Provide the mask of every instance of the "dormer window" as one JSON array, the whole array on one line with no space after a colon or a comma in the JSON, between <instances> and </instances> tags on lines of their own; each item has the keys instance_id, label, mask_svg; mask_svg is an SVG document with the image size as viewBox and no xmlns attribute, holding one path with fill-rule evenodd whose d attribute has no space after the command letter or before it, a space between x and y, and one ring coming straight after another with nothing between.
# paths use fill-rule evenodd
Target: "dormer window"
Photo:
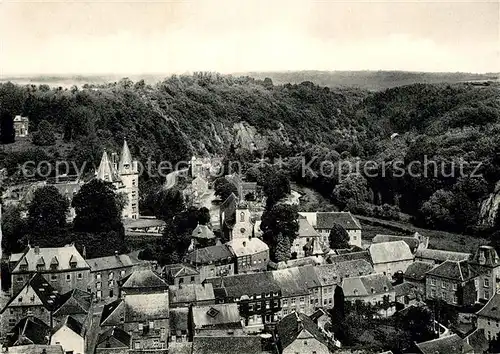
<instances>
[{"instance_id":1,"label":"dormer window","mask_svg":"<svg viewBox=\"0 0 500 354\"><path fill-rule=\"evenodd\" d=\"M245 214L246 213L242 212L240 214L240 222L244 222L245 220Z\"/></svg>"},{"instance_id":2,"label":"dormer window","mask_svg":"<svg viewBox=\"0 0 500 354\"><path fill-rule=\"evenodd\" d=\"M356 289L354 289L353 292L354 295L358 295L358 290Z\"/></svg>"}]
</instances>

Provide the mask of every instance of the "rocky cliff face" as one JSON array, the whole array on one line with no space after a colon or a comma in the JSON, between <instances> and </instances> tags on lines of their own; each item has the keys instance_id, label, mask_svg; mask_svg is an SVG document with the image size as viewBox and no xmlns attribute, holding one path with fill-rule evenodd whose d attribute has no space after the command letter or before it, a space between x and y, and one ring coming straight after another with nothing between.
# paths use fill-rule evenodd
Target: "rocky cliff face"
<instances>
[{"instance_id":1,"label":"rocky cliff face","mask_svg":"<svg viewBox=\"0 0 500 354\"><path fill-rule=\"evenodd\" d=\"M479 220L480 224L485 225L493 226L500 206L500 181L498 181L493 192L486 199L482 201L480 211L480 216Z\"/></svg>"}]
</instances>

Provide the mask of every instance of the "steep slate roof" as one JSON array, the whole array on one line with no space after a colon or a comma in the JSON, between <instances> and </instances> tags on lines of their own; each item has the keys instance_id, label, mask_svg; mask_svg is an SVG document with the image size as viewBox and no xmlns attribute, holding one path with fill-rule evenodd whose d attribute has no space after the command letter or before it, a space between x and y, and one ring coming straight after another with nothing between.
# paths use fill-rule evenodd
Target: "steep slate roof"
<instances>
[{"instance_id":1,"label":"steep slate roof","mask_svg":"<svg viewBox=\"0 0 500 354\"><path fill-rule=\"evenodd\" d=\"M79 289L74 289L61 295L60 305L58 309L53 312L54 316L59 316L81 314L88 314L91 306L91 294L83 291Z\"/></svg>"},{"instance_id":2,"label":"steep slate roof","mask_svg":"<svg viewBox=\"0 0 500 354\"><path fill-rule=\"evenodd\" d=\"M192 308L193 323L194 329L213 328L225 328L223 329L232 328L242 328L241 318L239 314L238 305L235 303L226 303L222 304L218 304L205 306L196 306Z\"/></svg>"},{"instance_id":3,"label":"steep slate roof","mask_svg":"<svg viewBox=\"0 0 500 354\"><path fill-rule=\"evenodd\" d=\"M67 270L72 269L70 266L70 260L76 262L76 268L81 269L89 269L90 267L82 256L75 247L74 245L67 245L63 247L45 248L38 248L38 254L36 254L36 247L29 247L13 269L13 273L20 271L20 264L26 265L27 264L29 272L35 272L37 262L39 262L42 257L46 262L50 262L56 256L59 265L58 270Z\"/></svg>"},{"instance_id":4,"label":"steep slate roof","mask_svg":"<svg viewBox=\"0 0 500 354\"><path fill-rule=\"evenodd\" d=\"M372 274L374 270L371 264L364 260L360 259L349 261L322 265L315 267L315 271L320 281L323 286L327 286L339 283L343 278L357 276Z\"/></svg>"},{"instance_id":5,"label":"steep slate roof","mask_svg":"<svg viewBox=\"0 0 500 354\"><path fill-rule=\"evenodd\" d=\"M418 348L422 354L447 354L454 353L458 354L473 353L473 348L464 340L454 333L453 335L447 336L424 342L416 344Z\"/></svg>"},{"instance_id":6,"label":"steep slate roof","mask_svg":"<svg viewBox=\"0 0 500 354\"><path fill-rule=\"evenodd\" d=\"M181 307L177 308L170 309L169 325L170 329L170 333L173 334L180 335L181 331L187 332L189 329L189 307Z\"/></svg>"},{"instance_id":7,"label":"steep slate roof","mask_svg":"<svg viewBox=\"0 0 500 354\"><path fill-rule=\"evenodd\" d=\"M169 286L170 303L174 304L177 303L194 303L204 301L215 300L214 290L211 283L205 283L203 284L184 284L180 287L176 286Z\"/></svg>"},{"instance_id":8,"label":"steep slate roof","mask_svg":"<svg viewBox=\"0 0 500 354\"><path fill-rule=\"evenodd\" d=\"M475 330L466 337L464 339L467 343L473 347L475 353L486 353L489 347L489 343L486 337L484 329L482 329L476 328Z\"/></svg>"},{"instance_id":9,"label":"steep slate roof","mask_svg":"<svg viewBox=\"0 0 500 354\"><path fill-rule=\"evenodd\" d=\"M315 230L304 216L299 216L298 222L299 226L299 228L297 233L297 237L303 238L314 237L318 237L320 236L316 230Z\"/></svg>"},{"instance_id":10,"label":"steep slate roof","mask_svg":"<svg viewBox=\"0 0 500 354\"><path fill-rule=\"evenodd\" d=\"M133 294L125 296L124 300L125 312L125 322L132 322L157 319L164 319L169 317L169 297L168 291L164 293L142 294Z\"/></svg>"},{"instance_id":11,"label":"steep slate roof","mask_svg":"<svg viewBox=\"0 0 500 354\"><path fill-rule=\"evenodd\" d=\"M405 282L402 283L397 285L393 286L395 293L396 297L404 296L408 296L410 298L416 298L416 293L417 289L415 285L411 283Z\"/></svg>"},{"instance_id":12,"label":"steep slate roof","mask_svg":"<svg viewBox=\"0 0 500 354\"><path fill-rule=\"evenodd\" d=\"M186 256L186 260L191 263L198 264L205 264L218 261L232 259L233 255L230 249L227 245L216 245L203 248L197 249Z\"/></svg>"},{"instance_id":13,"label":"steep slate roof","mask_svg":"<svg viewBox=\"0 0 500 354\"><path fill-rule=\"evenodd\" d=\"M486 304L482 309L477 312L477 316L487 317L493 319L500 320L500 294L496 293Z\"/></svg>"},{"instance_id":14,"label":"steep slate roof","mask_svg":"<svg viewBox=\"0 0 500 354\"><path fill-rule=\"evenodd\" d=\"M455 261L447 260L426 273L429 275L453 280L466 281L479 275L470 265L467 261Z\"/></svg>"},{"instance_id":15,"label":"steep slate roof","mask_svg":"<svg viewBox=\"0 0 500 354\"><path fill-rule=\"evenodd\" d=\"M424 280L425 278L426 273L436 266L434 265L426 262L416 261L415 262L409 265L404 275L405 279L420 281Z\"/></svg>"},{"instance_id":16,"label":"steep slate roof","mask_svg":"<svg viewBox=\"0 0 500 354\"><path fill-rule=\"evenodd\" d=\"M355 252L347 253L339 255L330 255L328 258L328 262L331 263L335 263L349 261L359 259L363 259L370 263L372 262L372 260L369 252L367 251L358 251L360 252Z\"/></svg>"},{"instance_id":17,"label":"steep slate roof","mask_svg":"<svg viewBox=\"0 0 500 354\"><path fill-rule=\"evenodd\" d=\"M393 242L391 241L403 241L407 243L410 248L411 252L415 252L419 245L420 241L416 238L412 236L408 236L390 235L377 234L372 240L372 243Z\"/></svg>"},{"instance_id":18,"label":"steep slate roof","mask_svg":"<svg viewBox=\"0 0 500 354\"><path fill-rule=\"evenodd\" d=\"M484 265L492 267L497 267L500 263L500 259L494 247L486 245L481 245L477 250L472 259L471 258L471 262L480 265ZM480 259L482 255L485 259Z\"/></svg>"},{"instance_id":19,"label":"steep slate roof","mask_svg":"<svg viewBox=\"0 0 500 354\"><path fill-rule=\"evenodd\" d=\"M369 250L372 260L373 264L377 264L394 262L410 260L413 260L413 255L407 243L403 241L395 241L391 242L376 243L369 246Z\"/></svg>"},{"instance_id":20,"label":"steep slate roof","mask_svg":"<svg viewBox=\"0 0 500 354\"><path fill-rule=\"evenodd\" d=\"M305 266L305 267L289 268L280 270L272 271L272 277L279 287L284 297L299 295L305 295L309 293L309 288L311 287L320 286L320 282L313 270L312 266ZM306 267L310 267L310 276L313 278L308 278L304 276L304 272L303 268L307 268Z\"/></svg>"},{"instance_id":21,"label":"steep slate roof","mask_svg":"<svg viewBox=\"0 0 500 354\"><path fill-rule=\"evenodd\" d=\"M122 255L118 255L102 257L97 258L87 259L87 263L91 266L91 272L96 272L126 267L130 267L134 264L128 255L124 254L120 254Z\"/></svg>"},{"instance_id":22,"label":"steep slate roof","mask_svg":"<svg viewBox=\"0 0 500 354\"><path fill-rule=\"evenodd\" d=\"M205 283L212 283L214 288L214 293L220 292L220 289L224 289L226 296L237 299L239 299L244 296L260 295L264 293L279 292L280 287L274 280L271 272L259 272L255 273L250 273L227 276L220 278L205 279Z\"/></svg>"},{"instance_id":23,"label":"steep slate roof","mask_svg":"<svg viewBox=\"0 0 500 354\"><path fill-rule=\"evenodd\" d=\"M392 285L388 278L384 274L380 273L371 274L363 276L347 278L343 279L341 286L346 297L359 296L365 296L375 294L381 294L389 292L394 290Z\"/></svg>"},{"instance_id":24,"label":"steep slate roof","mask_svg":"<svg viewBox=\"0 0 500 354\"><path fill-rule=\"evenodd\" d=\"M101 316L100 323L101 327L104 323L104 325L108 324L104 322L109 322L109 324L112 324L114 319L112 315L116 312L118 312L122 309L124 305L123 303L123 299L120 298L104 306Z\"/></svg>"},{"instance_id":25,"label":"steep slate roof","mask_svg":"<svg viewBox=\"0 0 500 354\"><path fill-rule=\"evenodd\" d=\"M168 285L163 279L150 269L144 269L142 270L137 270L128 276L122 279L121 286L124 289L142 289L140 288L154 289L158 291L168 290Z\"/></svg>"},{"instance_id":26,"label":"steep slate roof","mask_svg":"<svg viewBox=\"0 0 500 354\"><path fill-rule=\"evenodd\" d=\"M130 348L130 342L131 338L129 334L121 329L116 327L107 330L100 334L98 338L97 345L98 348ZM109 346L107 345L109 342Z\"/></svg>"},{"instance_id":27,"label":"steep slate roof","mask_svg":"<svg viewBox=\"0 0 500 354\"><path fill-rule=\"evenodd\" d=\"M304 329L317 340L325 345L329 344L316 324L309 317L302 313L294 312L282 318L278 323L276 327L277 332L280 342L282 350L287 347L297 339Z\"/></svg>"},{"instance_id":28,"label":"steep slate roof","mask_svg":"<svg viewBox=\"0 0 500 354\"><path fill-rule=\"evenodd\" d=\"M463 260L467 260L471 257L470 253L455 252L442 250L432 249L418 249L415 254L415 258L429 259L434 260L439 262L443 262L447 260L459 261Z\"/></svg>"},{"instance_id":29,"label":"steep slate roof","mask_svg":"<svg viewBox=\"0 0 500 354\"><path fill-rule=\"evenodd\" d=\"M264 353L262 349L261 340L259 336L227 336L223 337L207 336L196 336L193 340L192 354L225 354L229 353L240 354L260 354Z\"/></svg>"},{"instance_id":30,"label":"steep slate roof","mask_svg":"<svg viewBox=\"0 0 500 354\"><path fill-rule=\"evenodd\" d=\"M277 262L279 263L272 263L275 264L271 267L274 269L283 269L295 267L299 267L303 266L308 265L316 266L324 263L324 259L323 256L319 255L317 256L312 256L295 259L291 259L287 261Z\"/></svg>"},{"instance_id":31,"label":"steep slate roof","mask_svg":"<svg viewBox=\"0 0 500 354\"><path fill-rule=\"evenodd\" d=\"M82 323L81 323L71 316L66 316L64 320L57 326L53 329L52 333L55 333L63 327L65 326L67 327L75 333L82 337L84 336L85 329Z\"/></svg>"},{"instance_id":32,"label":"steep slate roof","mask_svg":"<svg viewBox=\"0 0 500 354\"><path fill-rule=\"evenodd\" d=\"M165 273L169 273L172 277L179 277L190 276L199 275L199 272L194 268L189 265L185 264L170 264L172 265L167 265L163 268Z\"/></svg>"},{"instance_id":33,"label":"steep slate roof","mask_svg":"<svg viewBox=\"0 0 500 354\"><path fill-rule=\"evenodd\" d=\"M202 239L213 239L216 237L215 236L212 230L206 225L204 225L198 224L192 233L192 237Z\"/></svg>"},{"instance_id":34,"label":"steep slate roof","mask_svg":"<svg viewBox=\"0 0 500 354\"><path fill-rule=\"evenodd\" d=\"M234 253L236 257L240 257L244 256L253 255L263 252L269 251L269 248L267 244L261 240L257 238L245 239L247 238L236 238L226 243Z\"/></svg>"},{"instance_id":35,"label":"steep slate roof","mask_svg":"<svg viewBox=\"0 0 500 354\"><path fill-rule=\"evenodd\" d=\"M318 212L316 217L317 219L316 229L332 229L334 224L336 223L343 227L344 229L349 230L360 230L361 226L358 220L349 212Z\"/></svg>"},{"instance_id":36,"label":"steep slate roof","mask_svg":"<svg viewBox=\"0 0 500 354\"><path fill-rule=\"evenodd\" d=\"M18 305L18 301L16 301L25 289L31 287L37 296L40 300L42 305L49 311L53 311L59 307L61 303L61 296L49 283L40 273L35 273L25 285L13 296L11 298L5 306L0 312L1 315L8 307L17 307ZM19 306L25 306L24 302Z\"/></svg>"},{"instance_id":37,"label":"steep slate roof","mask_svg":"<svg viewBox=\"0 0 500 354\"><path fill-rule=\"evenodd\" d=\"M10 331L13 335L8 337L7 345L10 347L16 345L39 344L49 344L48 341L51 331L50 327L38 318L34 317L25 317L18 322Z\"/></svg>"},{"instance_id":38,"label":"steep slate roof","mask_svg":"<svg viewBox=\"0 0 500 354\"><path fill-rule=\"evenodd\" d=\"M119 174L120 173L126 173L132 171L132 157L127 143L125 139L124 141L123 146L121 153L118 169Z\"/></svg>"}]
</instances>

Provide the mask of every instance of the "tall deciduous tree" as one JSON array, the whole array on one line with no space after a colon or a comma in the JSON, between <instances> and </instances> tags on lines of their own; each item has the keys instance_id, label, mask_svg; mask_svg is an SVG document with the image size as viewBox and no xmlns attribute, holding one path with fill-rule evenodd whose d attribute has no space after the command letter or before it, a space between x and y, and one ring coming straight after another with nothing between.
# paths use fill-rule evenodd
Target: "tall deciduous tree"
<instances>
[{"instance_id":1,"label":"tall deciduous tree","mask_svg":"<svg viewBox=\"0 0 500 354\"><path fill-rule=\"evenodd\" d=\"M346 230L340 225L336 223L334 223L330 232L329 237L329 245L331 249L336 249L349 248L349 236Z\"/></svg>"},{"instance_id":2,"label":"tall deciduous tree","mask_svg":"<svg viewBox=\"0 0 500 354\"><path fill-rule=\"evenodd\" d=\"M215 179L214 185L215 195L219 197L223 201L227 199L231 193L234 193L236 196L238 193L236 186L225 178L221 177L216 180Z\"/></svg>"},{"instance_id":3,"label":"tall deciduous tree","mask_svg":"<svg viewBox=\"0 0 500 354\"><path fill-rule=\"evenodd\" d=\"M28 213L27 224L29 231L29 238L32 243L43 247L54 246L58 246L63 244L67 241L66 236L66 219L69 208L69 201L63 196L59 192L55 186L44 186L36 190L32 200L28 208Z\"/></svg>"},{"instance_id":4,"label":"tall deciduous tree","mask_svg":"<svg viewBox=\"0 0 500 354\"><path fill-rule=\"evenodd\" d=\"M21 211L19 206L2 206L2 218L1 222L2 232L2 248L5 253L8 254L19 252L26 246L27 242L26 235L27 229L26 220L21 217Z\"/></svg>"},{"instance_id":5,"label":"tall deciduous tree","mask_svg":"<svg viewBox=\"0 0 500 354\"><path fill-rule=\"evenodd\" d=\"M280 233L276 238L276 243L274 246L274 251L272 255L273 260L277 261L275 262L280 262L287 261L290 259L291 255L290 251L291 247L290 239L286 236Z\"/></svg>"},{"instance_id":6,"label":"tall deciduous tree","mask_svg":"<svg viewBox=\"0 0 500 354\"><path fill-rule=\"evenodd\" d=\"M179 189L174 187L167 190L163 189L155 193L154 197L153 208L154 214L156 217L165 221L171 220L174 217L180 213L185 209L184 200L183 196Z\"/></svg>"},{"instance_id":7,"label":"tall deciduous tree","mask_svg":"<svg viewBox=\"0 0 500 354\"><path fill-rule=\"evenodd\" d=\"M286 204L276 204L271 209L264 212L262 216L261 229L263 232L263 239L268 245L273 255L277 250L278 245L281 243L288 247L288 254L290 254L290 247L294 240L299 229L297 208L294 206ZM280 241L281 237L288 239L288 240ZM280 249L284 249L282 245Z\"/></svg>"},{"instance_id":8,"label":"tall deciduous tree","mask_svg":"<svg viewBox=\"0 0 500 354\"><path fill-rule=\"evenodd\" d=\"M33 135L33 144L40 146L45 146L54 145L56 141L56 138L53 126L46 120L42 120L38 125L38 129Z\"/></svg>"}]
</instances>

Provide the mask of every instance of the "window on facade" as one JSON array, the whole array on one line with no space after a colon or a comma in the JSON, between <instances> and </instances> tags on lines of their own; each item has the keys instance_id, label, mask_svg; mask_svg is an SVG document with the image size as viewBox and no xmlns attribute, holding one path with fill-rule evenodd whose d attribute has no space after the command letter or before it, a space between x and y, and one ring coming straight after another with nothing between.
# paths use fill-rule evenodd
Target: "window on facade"
<instances>
[{"instance_id":1,"label":"window on facade","mask_svg":"<svg viewBox=\"0 0 500 354\"><path fill-rule=\"evenodd\" d=\"M445 281L442 281L442 288L445 289L447 284Z\"/></svg>"},{"instance_id":2,"label":"window on facade","mask_svg":"<svg viewBox=\"0 0 500 354\"><path fill-rule=\"evenodd\" d=\"M83 274L82 273L78 273L77 275L77 279L83 279Z\"/></svg>"},{"instance_id":3,"label":"window on facade","mask_svg":"<svg viewBox=\"0 0 500 354\"><path fill-rule=\"evenodd\" d=\"M433 288L431 291L431 295L432 297L436 297L436 292Z\"/></svg>"},{"instance_id":4,"label":"window on facade","mask_svg":"<svg viewBox=\"0 0 500 354\"><path fill-rule=\"evenodd\" d=\"M57 274L51 274L50 280L53 281L57 281Z\"/></svg>"},{"instance_id":5,"label":"window on facade","mask_svg":"<svg viewBox=\"0 0 500 354\"><path fill-rule=\"evenodd\" d=\"M456 304L457 304L458 300L456 295L453 295L453 303Z\"/></svg>"},{"instance_id":6,"label":"window on facade","mask_svg":"<svg viewBox=\"0 0 500 354\"><path fill-rule=\"evenodd\" d=\"M96 280L100 280L101 278L101 274L100 273L96 273L95 276Z\"/></svg>"},{"instance_id":7,"label":"window on facade","mask_svg":"<svg viewBox=\"0 0 500 354\"><path fill-rule=\"evenodd\" d=\"M139 331L143 331L144 328L143 323L139 323L138 326Z\"/></svg>"},{"instance_id":8,"label":"window on facade","mask_svg":"<svg viewBox=\"0 0 500 354\"><path fill-rule=\"evenodd\" d=\"M288 300L287 299L283 299L282 301L282 305L283 307L287 307L288 305Z\"/></svg>"},{"instance_id":9,"label":"window on facade","mask_svg":"<svg viewBox=\"0 0 500 354\"><path fill-rule=\"evenodd\" d=\"M66 274L66 280L69 281L71 280L71 274Z\"/></svg>"},{"instance_id":10,"label":"window on facade","mask_svg":"<svg viewBox=\"0 0 500 354\"><path fill-rule=\"evenodd\" d=\"M458 287L457 284L453 284L453 290L456 291Z\"/></svg>"},{"instance_id":11,"label":"window on facade","mask_svg":"<svg viewBox=\"0 0 500 354\"><path fill-rule=\"evenodd\" d=\"M149 321L149 327L150 329L154 329L154 321Z\"/></svg>"},{"instance_id":12,"label":"window on facade","mask_svg":"<svg viewBox=\"0 0 500 354\"><path fill-rule=\"evenodd\" d=\"M434 278L431 278L430 281L431 285L434 286L436 285L436 282Z\"/></svg>"},{"instance_id":13,"label":"window on facade","mask_svg":"<svg viewBox=\"0 0 500 354\"><path fill-rule=\"evenodd\" d=\"M191 283L194 283L195 281L195 277L193 276L191 276Z\"/></svg>"},{"instance_id":14,"label":"window on facade","mask_svg":"<svg viewBox=\"0 0 500 354\"><path fill-rule=\"evenodd\" d=\"M110 272L108 276L109 280L113 280L114 276L114 272Z\"/></svg>"},{"instance_id":15,"label":"window on facade","mask_svg":"<svg viewBox=\"0 0 500 354\"><path fill-rule=\"evenodd\" d=\"M244 222L245 220L245 214L246 213L242 212L240 214L240 222Z\"/></svg>"},{"instance_id":16,"label":"window on facade","mask_svg":"<svg viewBox=\"0 0 500 354\"><path fill-rule=\"evenodd\" d=\"M134 348L136 349L140 349L141 347L139 340L138 342L137 340L134 344Z\"/></svg>"},{"instance_id":17,"label":"window on facade","mask_svg":"<svg viewBox=\"0 0 500 354\"><path fill-rule=\"evenodd\" d=\"M294 299L293 297L291 300L291 305L295 305L296 301L295 297Z\"/></svg>"},{"instance_id":18,"label":"window on facade","mask_svg":"<svg viewBox=\"0 0 500 354\"><path fill-rule=\"evenodd\" d=\"M261 309L261 303L260 302L256 304L256 311L260 311Z\"/></svg>"},{"instance_id":19,"label":"window on facade","mask_svg":"<svg viewBox=\"0 0 500 354\"><path fill-rule=\"evenodd\" d=\"M96 282L96 289L100 290L101 288L101 282Z\"/></svg>"},{"instance_id":20,"label":"window on facade","mask_svg":"<svg viewBox=\"0 0 500 354\"><path fill-rule=\"evenodd\" d=\"M179 278L179 284L183 284L184 280L184 278Z\"/></svg>"},{"instance_id":21,"label":"window on facade","mask_svg":"<svg viewBox=\"0 0 500 354\"><path fill-rule=\"evenodd\" d=\"M120 274L122 278L123 277L125 276L125 270L121 270Z\"/></svg>"},{"instance_id":22,"label":"window on facade","mask_svg":"<svg viewBox=\"0 0 500 354\"><path fill-rule=\"evenodd\" d=\"M103 291L99 290L97 292L97 298L99 298L99 300L102 296L102 292Z\"/></svg>"},{"instance_id":23,"label":"window on facade","mask_svg":"<svg viewBox=\"0 0 500 354\"><path fill-rule=\"evenodd\" d=\"M484 280L484 287L489 287L489 280L490 279L486 278Z\"/></svg>"}]
</instances>

